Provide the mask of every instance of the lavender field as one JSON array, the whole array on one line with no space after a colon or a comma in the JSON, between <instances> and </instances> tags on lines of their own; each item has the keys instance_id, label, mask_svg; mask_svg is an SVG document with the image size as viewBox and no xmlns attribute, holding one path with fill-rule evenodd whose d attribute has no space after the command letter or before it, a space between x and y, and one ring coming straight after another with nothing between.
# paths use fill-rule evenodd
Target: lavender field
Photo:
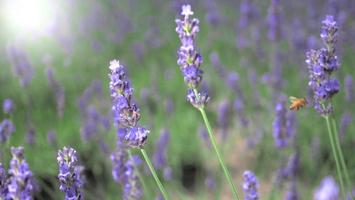
<instances>
[{"instance_id":1,"label":"lavender field","mask_svg":"<svg viewBox=\"0 0 355 200\"><path fill-rule=\"evenodd\" d=\"M355 194L355 92L354 71L355 61L355 0L305 0L293 1L269 0L265 1L249 0L146 1L132 0L77 1L73 0L52 1L46 0L1 0L0 8L0 200L64 199L69 200L103 200L107 199L140 200L355 200Z\"/></svg>"}]
</instances>

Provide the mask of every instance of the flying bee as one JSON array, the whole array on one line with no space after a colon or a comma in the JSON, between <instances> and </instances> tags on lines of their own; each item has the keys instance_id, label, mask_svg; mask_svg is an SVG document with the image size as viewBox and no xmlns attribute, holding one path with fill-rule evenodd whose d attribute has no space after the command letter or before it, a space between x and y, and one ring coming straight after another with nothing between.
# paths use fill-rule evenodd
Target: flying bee
<instances>
[{"instance_id":1,"label":"flying bee","mask_svg":"<svg viewBox=\"0 0 355 200\"><path fill-rule=\"evenodd\" d=\"M308 104L307 100L305 99L307 98L297 98L292 96L290 97L289 98L291 102L291 105L289 107L290 110L298 110Z\"/></svg>"}]
</instances>

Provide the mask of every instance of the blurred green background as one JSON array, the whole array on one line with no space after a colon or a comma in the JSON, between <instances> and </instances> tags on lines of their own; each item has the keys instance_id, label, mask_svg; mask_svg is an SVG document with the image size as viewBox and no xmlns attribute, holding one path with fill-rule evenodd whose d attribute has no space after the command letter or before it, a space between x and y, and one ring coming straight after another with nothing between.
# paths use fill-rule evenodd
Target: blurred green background
<instances>
[{"instance_id":1,"label":"blurred green background","mask_svg":"<svg viewBox=\"0 0 355 200\"><path fill-rule=\"evenodd\" d=\"M148 154L152 155L161 130L165 128L172 134L168 148L168 163L172 167L173 179L163 183L176 199L215 199L215 195L228 200L231 194L212 151L205 145L198 133L203 122L198 112L185 100L186 88L178 65L176 54L179 44L174 22L184 1L164 1L160 0L146 1L108 1L82 1L67 0L47 3L53 11L43 18L52 17L51 25L41 26L40 30L27 31L2 14L0 41L0 101L10 97L15 103L15 112L11 118L17 129L6 145L2 144L5 154L4 164L7 168L10 158L9 146L24 145L26 158L41 190L35 195L39 199L61 199L64 195L58 190L56 153L59 148L70 146L78 150L86 174L85 199L120 199L120 186L114 182L111 176L111 162L108 154L115 148L115 128L99 128L95 137L85 141L80 135L85 118L78 105L79 99L94 80L101 82L102 94L97 94L88 100L88 105L95 107L104 116L110 118L110 98L108 88L109 60L118 59L127 68L129 77L135 90L135 98L142 112L141 123L152 129L146 147ZM317 4L312 1L282 2L282 24L283 36L275 46L267 38L267 27L265 23L270 1L254 1L260 12L251 22L257 29L260 41L254 41L250 47L242 49L236 47L236 40L244 30L238 30L240 1L191 1L195 17L200 19L200 31L196 41L203 57L204 82L202 87L208 87L211 98L207 111L236 184L241 193L242 171L249 169L255 172L260 181L261 199L266 199L274 185L273 181L277 170L293 151L292 147L281 150L275 148L272 133L272 123L275 115L270 86L264 80L265 74L269 71L273 48L279 48L281 52L282 77L285 81L281 92L288 96L309 96L307 86L307 68L304 62L306 49L299 48L290 41L298 35L304 43L311 37L315 37L317 49L322 46L319 37L320 22L332 5L327 3ZM300 158L300 167L297 174L297 181L302 199L311 199L314 189L323 177L330 175L335 176L335 166L328 139L325 121L309 105L296 113L297 125L295 142ZM345 110L353 114L354 102L346 102L343 88L345 75L354 75L353 40L345 40L353 34L355 25L351 19L351 8L347 8L348 20L341 26L338 53L341 58L341 68L336 74L342 85L341 92L334 98L335 114L338 124ZM238 72L240 85L245 97L245 115L249 122L247 128L240 123L232 105L236 95L218 74L210 58L212 53L218 53L221 64L230 72ZM8 52L9 46L15 46L24 52L33 70L33 76L28 86L21 86L19 78L15 76ZM351 178L355 177L355 161L353 157L355 139L353 133L355 127L351 122L342 141L342 146ZM221 130L218 126L218 108L222 101L229 101L231 113L227 140L221 141ZM62 117L58 113L55 93L46 75L47 67L52 68L54 78L64 90L66 99ZM149 173L145 170L149 191L144 199L154 199L158 191ZM209 174L213 175L217 186L216 190L209 190L205 184L205 179ZM35 143L30 145L26 138L31 127L35 132ZM57 140L55 144L48 142L47 133L55 129ZM275 199L282 199L287 186L277 187ZM256 72L256 88L250 82L250 74ZM259 107L254 104L256 90L259 94ZM19 13L20 21L33 20ZM316 17L312 16L306 8L316 10ZM99 144L107 144L108 152L103 151ZM215 23L209 19L211 14L217 15ZM193 180L185 181L184 176L191 176ZM300 27L295 26L294 20L299 20ZM41 6L40 13L48 14ZM171 111L167 111L169 104L173 105ZM7 117L1 111L0 119ZM1 8L6 8L5 4L10 2L4 1Z\"/></svg>"}]
</instances>

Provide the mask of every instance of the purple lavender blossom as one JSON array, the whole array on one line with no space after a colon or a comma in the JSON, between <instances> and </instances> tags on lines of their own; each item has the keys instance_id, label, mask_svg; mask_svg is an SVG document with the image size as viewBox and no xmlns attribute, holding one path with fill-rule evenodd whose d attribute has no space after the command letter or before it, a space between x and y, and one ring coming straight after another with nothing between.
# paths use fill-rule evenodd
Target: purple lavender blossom
<instances>
[{"instance_id":1,"label":"purple lavender blossom","mask_svg":"<svg viewBox=\"0 0 355 200\"><path fill-rule=\"evenodd\" d=\"M140 162L140 161L139 157L132 156L134 157L130 157L125 164L125 166L126 170L124 174L126 179L125 182L124 186L123 199L126 200L136 199L137 200L141 199L143 195L143 192L140 185L138 177L135 171L135 166L138 166Z\"/></svg>"},{"instance_id":2,"label":"purple lavender blossom","mask_svg":"<svg viewBox=\"0 0 355 200\"><path fill-rule=\"evenodd\" d=\"M118 60L114 60L110 62L110 75L109 73L110 81L110 87L112 102L112 110L114 114L114 122L117 127L126 129L126 133L124 137L124 140L127 145L134 148L143 148L146 142L148 136L149 130L143 127L137 125L140 118L140 111L137 105L133 101L133 88L130 87L130 84L127 79L125 70L124 66L120 64Z\"/></svg>"},{"instance_id":3,"label":"purple lavender blossom","mask_svg":"<svg viewBox=\"0 0 355 200\"><path fill-rule=\"evenodd\" d=\"M258 191L257 191L259 187L259 183L257 179L257 178L253 172L249 171L245 171L243 174L244 181L243 185L244 195L245 193L244 199L247 200L258 200L259 198Z\"/></svg>"},{"instance_id":4,"label":"purple lavender blossom","mask_svg":"<svg viewBox=\"0 0 355 200\"><path fill-rule=\"evenodd\" d=\"M72 148L68 147L64 147L63 149L58 151L57 161L59 166L59 172L58 177L60 184L60 190L64 192L65 192L65 199L68 200L78 200L83 199L82 189L83 185L82 174L81 176L82 168L82 167L78 165L78 160L76 151Z\"/></svg>"},{"instance_id":5,"label":"purple lavender blossom","mask_svg":"<svg viewBox=\"0 0 355 200\"><path fill-rule=\"evenodd\" d=\"M30 125L26 133L26 141L30 146L31 144L31 146L35 144L36 140L36 132L35 128L31 125Z\"/></svg>"},{"instance_id":6,"label":"purple lavender blossom","mask_svg":"<svg viewBox=\"0 0 355 200\"><path fill-rule=\"evenodd\" d=\"M33 69L29 62L26 54L24 50L15 45L8 45L7 48L7 52L8 58L10 61L12 65L13 69L13 73L20 79L20 83L22 87L27 87L30 83L32 79L33 75Z\"/></svg>"},{"instance_id":7,"label":"purple lavender blossom","mask_svg":"<svg viewBox=\"0 0 355 200\"><path fill-rule=\"evenodd\" d=\"M340 88L339 83L337 79L331 77L332 72L337 70L340 64L336 55L335 54L335 44L337 40L337 32L338 28L337 24L334 20L333 16L327 16L325 20L322 21L321 32L320 36L326 47L321 49L315 50L311 50L306 53L307 58L306 62L308 66L309 72L309 87L313 90L314 107L317 111L317 112L323 116L326 116L332 113L332 105L330 100L335 94L339 92Z\"/></svg>"},{"instance_id":8,"label":"purple lavender blossom","mask_svg":"<svg viewBox=\"0 0 355 200\"><path fill-rule=\"evenodd\" d=\"M224 100L218 105L217 120L218 125L221 129L222 131L222 135L225 136L226 136L227 130L229 126L230 122L231 113L230 112L230 105L228 101L227 100Z\"/></svg>"},{"instance_id":9,"label":"purple lavender blossom","mask_svg":"<svg viewBox=\"0 0 355 200\"><path fill-rule=\"evenodd\" d=\"M192 19L188 18L194 14L191 9L191 5L183 5L181 15L184 16L183 20L179 19L175 20L177 26L176 31L180 37L181 46L177 52L178 58L177 64L179 65L184 78L185 83L189 87L187 96L187 100L195 107L199 109L203 107L209 100L207 93L198 93L197 89L199 85L202 80L202 71L200 67L202 63L202 57L195 47L195 39L199 30L199 20L195 18Z\"/></svg>"},{"instance_id":10,"label":"purple lavender blossom","mask_svg":"<svg viewBox=\"0 0 355 200\"><path fill-rule=\"evenodd\" d=\"M167 156L168 146L170 139L170 134L168 130L164 129L161 132L159 140L156 143L155 147L155 151L153 155L153 162L155 169L160 170L158 169L162 169L167 166Z\"/></svg>"},{"instance_id":11,"label":"purple lavender blossom","mask_svg":"<svg viewBox=\"0 0 355 200\"><path fill-rule=\"evenodd\" d=\"M214 27L219 25L222 20L221 14L219 13L217 4L215 0L207 0L206 3L204 3L207 12L206 13L205 19L207 23Z\"/></svg>"},{"instance_id":12,"label":"purple lavender blossom","mask_svg":"<svg viewBox=\"0 0 355 200\"><path fill-rule=\"evenodd\" d=\"M33 191L34 191L33 176L32 172L31 172L27 163L24 159L24 151L23 147L13 147L11 148L12 158L10 163L9 176L8 193L6 198L11 199L31 200Z\"/></svg>"},{"instance_id":13,"label":"purple lavender blossom","mask_svg":"<svg viewBox=\"0 0 355 200\"><path fill-rule=\"evenodd\" d=\"M345 97L346 101L351 102L353 102L354 98L354 86L353 79L351 75L347 75L345 78L344 85Z\"/></svg>"},{"instance_id":14,"label":"purple lavender blossom","mask_svg":"<svg viewBox=\"0 0 355 200\"><path fill-rule=\"evenodd\" d=\"M0 164L0 199L5 199L5 198L7 195L7 175L6 171L1 163Z\"/></svg>"},{"instance_id":15,"label":"purple lavender blossom","mask_svg":"<svg viewBox=\"0 0 355 200\"><path fill-rule=\"evenodd\" d=\"M13 101L10 99L5 99L3 103L3 110L5 114L12 114L12 113L14 109Z\"/></svg>"},{"instance_id":16,"label":"purple lavender blossom","mask_svg":"<svg viewBox=\"0 0 355 200\"><path fill-rule=\"evenodd\" d=\"M125 180L125 178L124 174L126 169L125 168L125 160L127 159L128 155L126 150L122 144L123 143L118 143L115 151L111 154L112 168L112 175L114 180L119 183L123 184Z\"/></svg>"},{"instance_id":17,"label":"purple lavender blossom","mask_svg":"<svg viewBox=\"0 0 355 200\"><path fill-rule=\"evenodd\" d=\"M294 181L292 181L289 186L286 193L284 200L299 200L300 198L298 194L296 182Z\"/></svg>"},{"instance_id":18,"label":"purple lavender blossom","mask_svg":"<svg viewBox=\"0 0 355 200\"><path fill-rule=\"evenodd\" d=\"M0 124L0 143L4 143L4 142L8 141L8 140L12 133L16 130L14 125L11 120L7 119L4 119Z\"/></svg>"},{"instance_id":19,"label":"purple lavender blossom","mask_svg":"<svg viewBox=\"0 0 355 200\"><path fill-rule=\"evenodd\" d=\"M278 148L284 148L288 146L289 144L290 139L294 136L294 123L295 119L292 113L289 112L286 106L286 99L283 95L275 106L275 118L273 122L273 136L275 140L275 146Z\"/></svg>"},{"instance_id":20,"label":"purple lavender blossom","mask_svg":"<svg viewBox=\"0 0 355 200\"><path fill-rule=\"evenodd\" d=\"M268 16L267 20L269 28L268 31L268 39L273 42L280 39L282 34L281 29L281 18L282 20L281 11L280 0L271 0L271 4L268 11Z\"/></svg>"},{"instance_id":21,"label":"purple lavender blossom","mask_svg":"<svg viewBox=\"0 0 355 200\"><path fill-rule=\"evenodd\" d=\"M237 118L242 126L245 127L247 127L249 123L249 121L245 115L244 108L244 102L241 100L242 99L237 97L234 102L234 105L233 106L235 111L237 115Z\"/></svg>"},{"instance_id":22,"label":"purple lavender blossom","mask_svg":"<svg viewBox=\"0 0 355 200\"><path fill-rule=\"evenodd\" d=\"M323 179L320 185L315 191L313 198L315 200L339 200L339 188L337 184L334 179L330 176L328 176Z\"/></svg>"},{"instance_id":23,"label":"purple lavender blossom","mask_svg":"<svg viewBox=\"0 0 355 200\"><path fill-rule=\"evenodd\" d=\"M57 147L57 135L55 130L51 130L49 131L48 131L47 135L47 139L48 143L52 146Z\"/></svg>"},{"instance_id":24,"label":"purple lavender blossom","mask_svg":"<svg viewBox=\"0 0 355 200\"><path fill-rule=\"evenodd\" d=\"M55 95L55 99L57 104L57 112L59 117L62 118L64 114L65 98L65 93L64 89L60 84L54 77L53 70L51 67L47 67L45 71L49 84L53 91Z\"/></svg>"},{"instance_id":25,"label":"purple lavender blossom","mask_svg":"<svg viewBox=\"0 0 355 200\"><path fill-rule=\"evenodd\" d=\"M237 47L241 49L246 47L250 47L251 43L251 38L248 38L247 34L250 34L249 29L250 27L253 23L253 19L254 19L259 15L258 11L252 1L253 0L243 0L240 5L239 10L240 15L239 20L238 29L237 46Z\"/></svg>"}]
</instances>

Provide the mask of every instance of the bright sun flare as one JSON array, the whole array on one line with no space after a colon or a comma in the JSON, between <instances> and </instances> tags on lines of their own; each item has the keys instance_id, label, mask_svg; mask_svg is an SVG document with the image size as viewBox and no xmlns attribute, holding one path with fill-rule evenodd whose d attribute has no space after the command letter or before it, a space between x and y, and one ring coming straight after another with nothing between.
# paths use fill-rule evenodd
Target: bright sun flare
<instances>
[{"instance_id":1,"label":"bright sun flare","mask_svg":"<svg viewBox=\"0 0 355 200\"><path fill-rule=\"evenodd\" d=\"M5 0L0 7L2 7L1 12L6 22L7 26L8 26L14 29L18 32L26 32L24 33L33 32L42 32L48 29L53 24L54 20L54 10L50 2L50 0Z\"/></svg>"}]
</instances>

